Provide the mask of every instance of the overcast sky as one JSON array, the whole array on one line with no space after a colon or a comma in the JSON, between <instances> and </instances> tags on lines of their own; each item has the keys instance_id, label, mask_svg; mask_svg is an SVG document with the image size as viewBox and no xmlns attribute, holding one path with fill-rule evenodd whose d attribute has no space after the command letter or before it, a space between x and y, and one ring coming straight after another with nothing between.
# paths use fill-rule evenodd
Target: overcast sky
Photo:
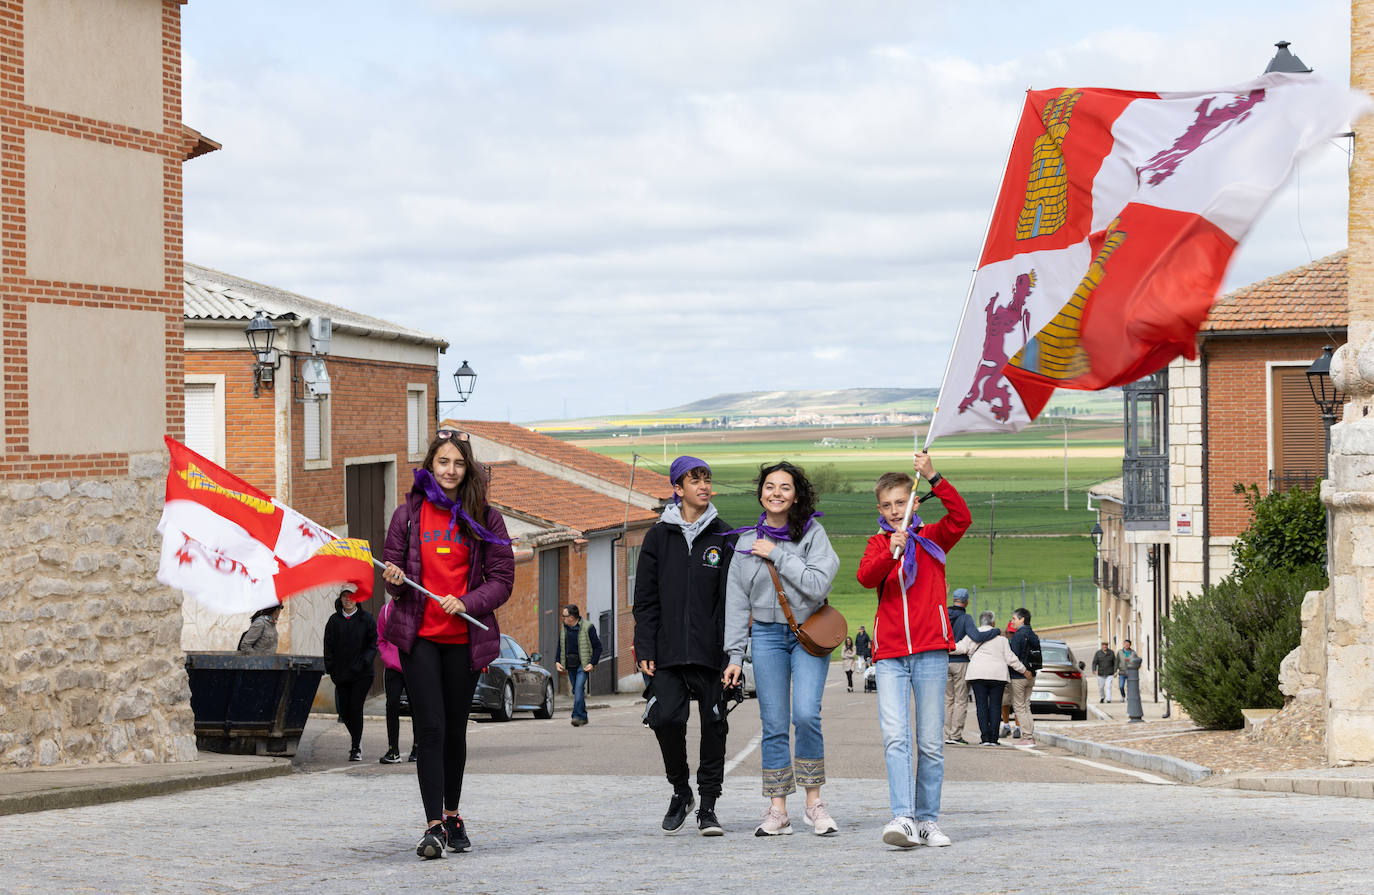
<instances>
[{"instance_id":1,"label":"overcast sky","mask_svg":"<svg viewBox=\"0 0 1374 895\"><path fill-rule=\"evenodd\" d=\"M447 399L453 370L466 358L480 375L473 399L450 414L517 421L663 408L726 391L884 386L938 387L1026 88L1088 86L1148 90L1219 88L1257 76L1282 38L1317 73L1344 82L1349 72L1349 0L1217 0L1137 4L776 0L591 2L573 0L195 1L183 8L184 120L225 147L185 165L186 260L423 329L452 342L439 371ZM1236 256L1227 289L1268 276L1346 247L1346 147L1333 143L1309 157Z\"/></svg>"}]
</instances>

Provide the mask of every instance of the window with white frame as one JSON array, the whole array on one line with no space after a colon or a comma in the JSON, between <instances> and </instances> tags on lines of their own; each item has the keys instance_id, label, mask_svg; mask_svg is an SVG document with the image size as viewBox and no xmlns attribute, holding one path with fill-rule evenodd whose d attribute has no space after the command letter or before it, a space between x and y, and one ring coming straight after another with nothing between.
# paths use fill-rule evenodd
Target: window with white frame
<instances>
[{"instance_id":1,"label":"window with white frame","mask_svg":"<svg viewBox=\"0 0 1374 895\"><path fill-rule=\"evenodd\" d=\"M423 385L410 384L407 388L407 452L412 460L422 458L427 449L429 436L428 428L427 397L427 388Z\"/></svg>"},{"instance_id":2,"label":"window with white frame","mask_svg":"<svg viewBox=\"0 0 1374 895\"><path fill-rule=\"evenodd\" d=\"M215 463L224 465L224 377L220 374L187 374L184 383L184 443L192 450Z\"/></svg>"},{"instance_id":3,"label":"window with white frame","mask_svg":"<svg viewBox=\"0 0 1374 895\"><path fill-rule=\"evenodd\" d=\"M306 401L303 405L303 460L311 466L327 465L330 457L330 402L328 396L315 401Z\"/></svg>"}]
</instances>

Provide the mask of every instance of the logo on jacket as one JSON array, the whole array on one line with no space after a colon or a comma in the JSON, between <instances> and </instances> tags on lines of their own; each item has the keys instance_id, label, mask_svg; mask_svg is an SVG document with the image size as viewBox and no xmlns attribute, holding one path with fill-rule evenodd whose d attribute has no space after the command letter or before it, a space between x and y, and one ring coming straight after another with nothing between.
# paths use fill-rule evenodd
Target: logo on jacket
<instances>
[{"instance_id":1,"label":"logo on jacket","mask_svg":"<svg viewBox=\"0 0 1374 895\"><path fill-rule=\"evenodd\" d=\"M721 561L722 555L720 548L715 546L711 546L704 552L703 557L705 564L711 567L718 567Z\"/></svg>"}]
</instances>

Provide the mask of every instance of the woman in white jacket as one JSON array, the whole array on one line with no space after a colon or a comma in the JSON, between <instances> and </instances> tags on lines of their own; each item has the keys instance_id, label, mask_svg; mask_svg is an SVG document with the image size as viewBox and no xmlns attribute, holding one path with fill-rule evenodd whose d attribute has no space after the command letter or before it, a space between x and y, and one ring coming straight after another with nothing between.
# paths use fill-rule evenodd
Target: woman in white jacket
<instances>
[{"instance_id":1,"label":"woman in white jacket","mask_svg":"<svg viewBox=\"0 0 1374 895\"><path fill-rule=\"evenodd\" d=\"M980 746L998 746L1000 710L1003 691L1009 680L1008 666L1030 679L1034 676L1012 653L1007 637L997 636L981 644L966 636L956 646L954 652L971 656L966 676L972 690L980 733ZM979 631L995 630L995 617L992 611L982 611L979 618Z\"/></svg>"}]
</instances>

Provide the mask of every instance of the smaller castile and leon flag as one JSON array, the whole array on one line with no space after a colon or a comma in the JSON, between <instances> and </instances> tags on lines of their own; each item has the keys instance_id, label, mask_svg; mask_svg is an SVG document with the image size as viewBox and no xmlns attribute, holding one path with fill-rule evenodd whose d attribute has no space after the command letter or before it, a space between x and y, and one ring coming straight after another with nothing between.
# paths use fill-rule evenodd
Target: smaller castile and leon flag
<instances>
[{"instance_id":1,"label":"smaller castile and leon flag","mask_svg":"<svg viewBox=\"0 0 1374 895\"><path fill-rule=\"evenodd\" d=\"M1235 249L1304 153L1346 130L1372 108L1369 97L1313 75L1274 72L1242 85L1217 90L1165 93L1086 88L1029 90L925 444L946 433L1017 430L1039 415L1056 388L1091 390L1129 383L1158 370L1179 356L1194 358L1196 335L1212 307Z\"/></svg>"},{"instance_id":2,"label":"smaller castile and leon flag","mask_svg":"<svg viewBox=\"0 0 1374 895\"><path fill-rule=\"evenodd\" d=\"M163 540L157 578L161 583L179 589L211 609L224 614L249 612L276 604L307 589L349 583L357 586L356 600L370 598L374 580L372 551L365 539L340 538L168 436L165 440L171 457L163 512L158 528Z\"/></svg>"}]
</instances>

